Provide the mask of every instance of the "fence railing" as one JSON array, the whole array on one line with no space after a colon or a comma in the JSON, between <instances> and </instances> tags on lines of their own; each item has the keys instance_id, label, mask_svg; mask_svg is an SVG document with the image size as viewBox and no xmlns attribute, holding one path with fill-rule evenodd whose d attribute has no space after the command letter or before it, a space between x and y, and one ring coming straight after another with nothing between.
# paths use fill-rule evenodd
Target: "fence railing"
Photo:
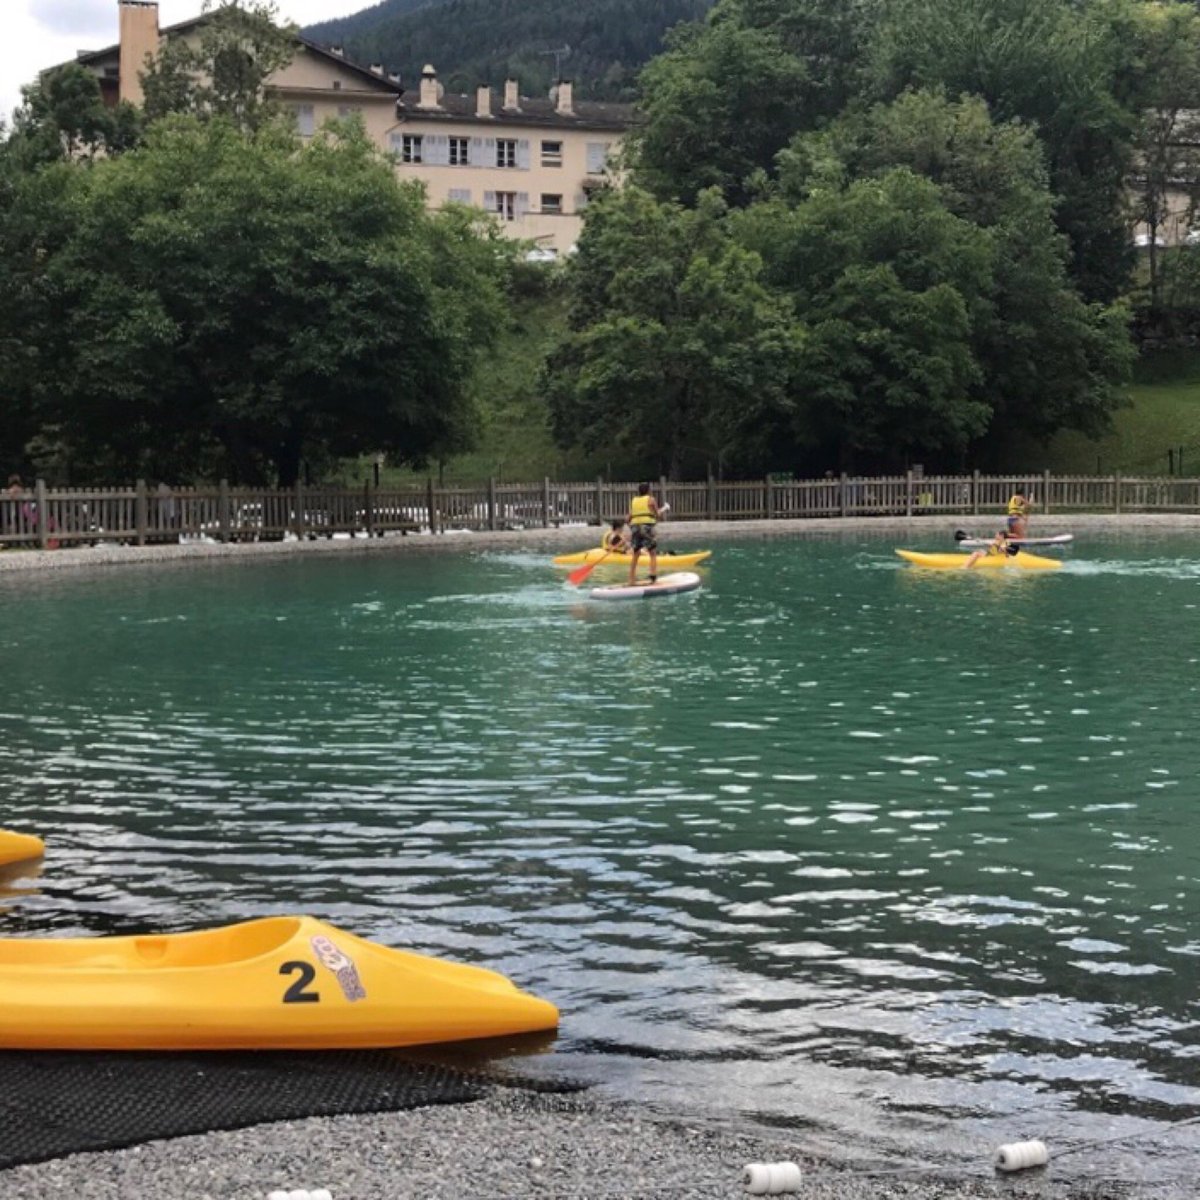
<instances>
[{"instance_id":1,"label":"fence railing","mask_svg":"<svg viewBox=\"0 0 1200 1200\"><path fill-rule=\"evenodd\" d=\"M0 496L0 544L46 548L104 542L147 543L207 539L220 542L347 535L379 536L395 532L515 529L610 521L626 515L637 485L604 481L559 483L546 479L534 484L485 483L474 487L425 487L340 489L299 486L289 489L147 487L144 483L118 489L50 489L40 479L32 490L11 489ZM673 521L820 518L849 516L992 515L1003 511L1013 490L1022 489L1039 513L1200 512L1200 478L1025 475L918 476L911 474L869 478L843 476L809 480L709 481L688 483L656 482L656 496L670 505Z\"/></svg>"}]
</instances>

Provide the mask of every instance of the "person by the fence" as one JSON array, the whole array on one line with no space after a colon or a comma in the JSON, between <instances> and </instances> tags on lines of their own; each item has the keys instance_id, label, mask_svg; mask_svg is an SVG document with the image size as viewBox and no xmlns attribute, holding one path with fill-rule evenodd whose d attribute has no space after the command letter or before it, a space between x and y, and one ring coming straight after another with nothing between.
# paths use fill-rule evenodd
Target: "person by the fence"
<instances>
[{"instance_id":1,"label":"person by the fence","mask_svg":"<svg viewBox=\"0 0 1200 1200\"><path fill-rule=\"evenodd\" d=\"M651 492L649 482L639 483L637 494L632 500L627 520L631 530L632 556L629 577L631 587L635 582L637 566L643 551L649 554L650 570L649 579L652 584L657 578L657 550L656 529L660 513L659 505Z\"/></svg>"},{"instance_id":2,"label":"person by the fence","mask_svg":"<svg viewBox=\"0 0 1200 1200\"><path fill-rule=\"evenodd\" d=\"M1019 539L1025 538L1027 534L1030 503L1022 489L1017 489L1008 501L1007 510L1007 529L1009 537Z\"/></svg>"}]
</instances>

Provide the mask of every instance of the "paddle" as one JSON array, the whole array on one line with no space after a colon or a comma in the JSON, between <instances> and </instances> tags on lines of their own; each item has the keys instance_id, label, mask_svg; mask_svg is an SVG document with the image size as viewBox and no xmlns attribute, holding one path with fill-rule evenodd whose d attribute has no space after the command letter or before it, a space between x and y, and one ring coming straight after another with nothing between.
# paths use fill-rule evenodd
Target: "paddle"
<instances>
[{"instance_id":1,"label":"paddle","mask_svg":"<svg viewBox=\"0 0 1200 1200\"><path fill-rule=\"evenodd\" d=\"M587 578L596 567L611 555L615 551L610 549L604 552L601 556L570 573L567 578L569 583L574 586L578 586L581 582Z\"/></svg>"}]
</instances>

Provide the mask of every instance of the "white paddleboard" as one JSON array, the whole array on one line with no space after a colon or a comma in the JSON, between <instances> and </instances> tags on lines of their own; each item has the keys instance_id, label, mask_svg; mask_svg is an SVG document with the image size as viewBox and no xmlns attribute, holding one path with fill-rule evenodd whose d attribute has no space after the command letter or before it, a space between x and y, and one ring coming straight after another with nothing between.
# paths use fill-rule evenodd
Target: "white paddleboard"
<instances>
[{"instance_id":1,"label":"white paddleboard","mask_svg":"<svg viewBox=\"0 0 1200 1200\"><path fill-rule=\"evenodd\" d=\"M1012 538L1008 539L1011 543L1025 547L1065 545L1073 541L1073 535L1069 533L1041 538ZM989 546L994 539L990 538L964 538L957 541L958 545L965 548L977 548Z\"/></svg>"},{"instance_id":2,"label":"white paddleboard","mask_svg":"<svg viewBox=\"0 0 1200 1200\"><path fill-rule=\"evenodd\" d=\"M660 577L655 583L638 583L632 586L626 585L605 586L592 589L589 594L591 599L604 600L617 600L641 598L676 594L698 589L701 584L700 576L692 572L675 572Z\"/></svg>"}]
</instances>

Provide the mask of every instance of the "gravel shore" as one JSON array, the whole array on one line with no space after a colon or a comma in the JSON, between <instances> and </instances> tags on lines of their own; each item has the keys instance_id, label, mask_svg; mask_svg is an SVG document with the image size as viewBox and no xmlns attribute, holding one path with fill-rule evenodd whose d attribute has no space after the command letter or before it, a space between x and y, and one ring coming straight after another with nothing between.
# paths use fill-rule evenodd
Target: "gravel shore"
<instances>
[{"instance_id":1,"label":"gravel shore","mask_svg":"<svg viewBox=\"0 0 1200 1200\"><path fill-rule=\"evenodd\" d=\"M107 544L44 551L11 549L0 552L0 572L53 571L143 564L198 563L226 560L259 561L304 555L417 554L474 551L561 551L591 547L597 540L597 527L575 525L549 529L536 528L487 532L457 532L376 538L339 536L313 540L222 544L213 542L142 546ZM952 548L954 531L961 528L983 535L993 532L1002 519L995 516L854 517L826 519L664 522L661 534L663 548L689 549L733 538L834 537L863 533L896 534L899 540L925 547ZM1143 514L1083 514L1039 517L1036 531L1076 533L1076 547L1084 548L1089 540L1114 533L1200 532L1200 514L1147 513Z\"/></svg>"},{"instance_id":2,"label":"gravel shore","mask_svg":"<svg viewBox=\"0 0 1200 1200\"><path fill-rule=\"evenodd\" d=\"M853 1168L814 1161L804 1153L800 1134L735 1123L697 1122L577 1097L545 1096L499 1091L483 1101L380 1115L313 1119L153 1143L117 1152L84 1155L0 1172L0 1195L29 1200L265 1200L272 1191L326 1188L335 1200L459 1200L491 1198L611 1197L718 1200L745 1195L742 1176L748 1163L793 1161L804 1173L797 1200L975 1200L992 1197L1014 1200L1179 1200L1196 1195L1194 1186L1062 1182L1053 1157L1048 1167L1011 1175L998 1175L990 1165L991 1148L981 1146L979 1159L955 1169L899 1169L886 1163Z\"/></svg>"}]
</instances>

